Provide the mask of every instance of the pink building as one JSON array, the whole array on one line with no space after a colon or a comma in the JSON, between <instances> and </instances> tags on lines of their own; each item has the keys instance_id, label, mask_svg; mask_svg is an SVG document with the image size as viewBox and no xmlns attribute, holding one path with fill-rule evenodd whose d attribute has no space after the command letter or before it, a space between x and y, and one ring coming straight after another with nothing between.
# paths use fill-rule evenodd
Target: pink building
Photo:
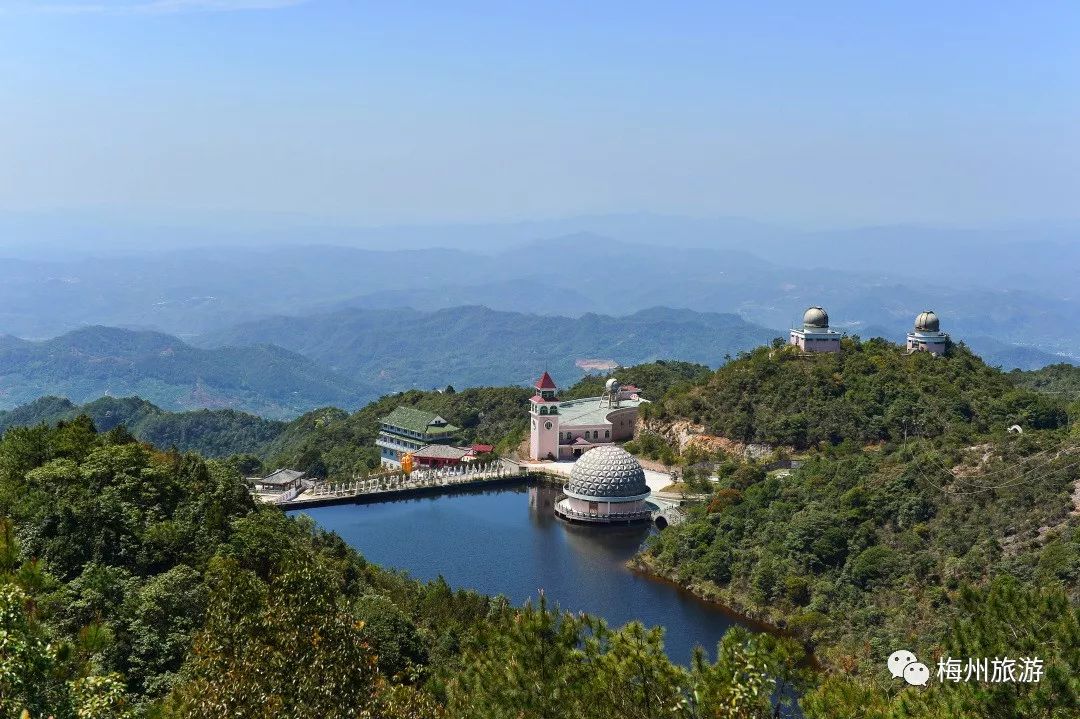
<instances>
[{"instance_id":1,"label":"pink building","mask_svg":"<svg viewBox=\"0 0 1080 719\"><path fill-rule=\"evenodd\" d=\"M919 314L915 321L914 330L907 335L907 352L925 351L936 356L944 355L948 341L948 335L940 330L940 322L938 316L930 309Z\"/></svg>"},{"instance_id":2,"label":"pink building","mask_svg":"<svg viewBox=\"0 0 1080 719\"><path fill-rule=\"evenodd\" d=\"M557 388L549 373L545 372L535 385L536 393L530 400L530 442L529 457L534 460L574 459L593 447L633 439L636 425L638 406L647 401L641 398L637 386L621 386L614 378L607 381L604 396L561 401L557 397Z\"/></svg>"},{"instance_id":3,"label":"pink building","mask_svg":"<svg viewBox=\"0 0 1080 719\"><path fill-rule=\"evenodd\" d=\"M559 402L556 398L557 387L546 370L535 385L536 393L530 400L530 457L534 459L556 459L559 455L560 432L559 423Z\"/></svg>"},{"instance_id":4,"label":"pink building","mask_svg":"<svg viewBox=\"0 0 1080 719\"><path fill-rule=\"evenodd\" d=\"M818 306L812 306L805 311L803 319L803 327L799 329L792 328L790 331L789 344L799 347L803 352L812 353L834 353L840 351L840 344L841 334L830 329L828 315L824 309Z\"/></svg>"}]
</instances>

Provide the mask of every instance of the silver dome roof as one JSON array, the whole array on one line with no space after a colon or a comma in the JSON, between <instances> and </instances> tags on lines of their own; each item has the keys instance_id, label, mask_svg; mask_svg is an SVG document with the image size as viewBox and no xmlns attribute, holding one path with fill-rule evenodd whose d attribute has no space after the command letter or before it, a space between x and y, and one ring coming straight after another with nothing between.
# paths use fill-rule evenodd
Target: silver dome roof
<instances>
[{"instance_id":1,"label":"silver dome roof","mask_svg":"<svg viewBox=\"0 0 1080 719\"><path fill-rule=\"evenodd\" d=\"M589 497L630 497L649 493L643 469L637 460L622 448L614 445L602 445L586 452L576 462L572 470L567 490L572 493Z\"/></svg>"},{"instance_id":2,"label":"silver dome roof","mask_svg":"<svg viewBox=\"0 0 1080 719\"><path fill-rule=\"evenodd\" d=\"M940 322L938 316L932 310L928 310L921 313L916 317L915 324L915 330L925 332L940 332Z\"/></svg>"},{"instance_id":3,"label":"silver dome roof","mask_svg":"<svg viewBox=\"0 0 1080 719\"><path fill-rule=\"evenodd\" d=\"M829 327L829 318L827 312L822 308L818 306L812 306L804 312L803 323L805 328L826 329Z\"/></svg>"}]
</instances>

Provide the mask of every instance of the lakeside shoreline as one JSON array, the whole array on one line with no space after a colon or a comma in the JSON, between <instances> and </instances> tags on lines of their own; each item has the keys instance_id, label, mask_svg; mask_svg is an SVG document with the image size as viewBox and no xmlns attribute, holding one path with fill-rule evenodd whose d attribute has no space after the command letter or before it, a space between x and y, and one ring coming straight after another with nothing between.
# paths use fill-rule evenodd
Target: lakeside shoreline
<instances>
[{"instance_id":1,"label":"lakeside shoreline","mask_svg":"<svg viewBox=\"0 0 1080 719\"><path fill-rule=\"evenodd\" d=\"M632 572L653 581L670 585L731 618L733 622L749 627L757 631L798 641L805 649L808 663L816 670L824 670L825 666L821 661L808 641L803 637L792 631L786 624L786 617L760 612L731 596L715 585L716 591L709 591L709 586L682 582L657 568L652 559L642 552L638 552L624 564Z\"/></svg>"}]
</instances>

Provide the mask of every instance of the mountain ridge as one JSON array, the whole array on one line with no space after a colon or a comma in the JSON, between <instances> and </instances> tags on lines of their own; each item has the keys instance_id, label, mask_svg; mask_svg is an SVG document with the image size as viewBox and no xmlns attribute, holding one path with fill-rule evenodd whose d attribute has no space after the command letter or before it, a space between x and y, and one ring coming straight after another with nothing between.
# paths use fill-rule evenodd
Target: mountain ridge
<instances>
[{"instance_id":1,"label":"mountain ridge","mask_svg":"<svg viewBox=\"0 0 1080 719\"><path fill-rule=\"evenodd\" d=\"M523 384L532 380L545 366L569 384L587 374L574 363L581 359L605 358L625 366L660 359L678 359L717 367L725 357L770 341L778 332L747 321L735 314L703 313L659 307L620 317L589 312L575 318L493 310L483 306L473 305L426 312L410 309L345 309L320 315L278 316L246 323L192 340L201 347L216 347L267 342L290 349L369 385L385 379L393 389Z\"/></svg>"},{"instance_id":2,"label":"mountain ridge","mask_svg":"<svg viewBox=\"0 0 1080 719\"><path fill-rule=\"evenodd\" d=\"M78 404L103 395L139 395L167 409L228 408L247 410L264 416L283 418L297 415L318 406L337 404L352 407L361 405L373 392L342 376L322 368L305 356L267 344L245 347L197 348L165 333L95 326L80 329L45 341L0 342L0 408L11 408L45 395L63 395Z\"/></svg>"}]
</instances>

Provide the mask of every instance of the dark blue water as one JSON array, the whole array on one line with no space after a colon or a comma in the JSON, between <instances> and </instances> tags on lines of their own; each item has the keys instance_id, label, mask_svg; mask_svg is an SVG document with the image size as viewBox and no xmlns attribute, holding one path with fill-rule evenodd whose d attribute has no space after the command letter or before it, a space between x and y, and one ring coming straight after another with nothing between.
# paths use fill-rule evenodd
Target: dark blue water
<instances>
[{"instance_id":1,"label":"dark blue water","mask_svg":"<svg viewBox=\"0 0 1080 719\"><path fill-rule=\"evenodd\" d=\"M454 588L470 588L489 595L502 594L518 605L542 591L564 610L588 612L604 618L614 627L632 620L665 627L667 652L675 662L688 663L693 646L702 645L713 658L717 642L735 620L718 609L676 587L635 574L624 566L652 530L648 527L593 527L570 525L555 518L551 512L557 489L542 486L360 505L345 505L302 510L326 529L333 530L368 559L383 566L405 570L416 579L430 580L442 575Z\"/></svg>"}]
</instances>

